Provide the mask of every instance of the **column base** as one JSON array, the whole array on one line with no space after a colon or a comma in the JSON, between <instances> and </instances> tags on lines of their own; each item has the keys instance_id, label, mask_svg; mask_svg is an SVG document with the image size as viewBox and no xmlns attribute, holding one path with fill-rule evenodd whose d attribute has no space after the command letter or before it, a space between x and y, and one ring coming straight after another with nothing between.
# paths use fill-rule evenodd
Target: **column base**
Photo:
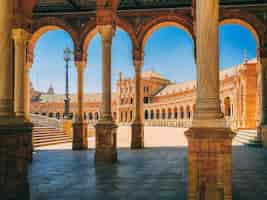
<instances>
[{"instance_id":1,"label":"column base","mask_svg":"<svg viewBox=\"0 0 267 200\"><path fill-rule=\"evenodd\" d=\"M84 150L88 149L88 123L84 122L75 122L73 125L73 138L72 149L75 150Z\"/></svg>"},{"instance_id":2,"label":"column base","mask_svg":"<svg viewBox=\"0 0 267 200\"><path fill-rule=\"evenodd\" d=\"M131 140L131 148L134 149L140 149L144 148L144 124L142 123L134 122L131 126L131 132L132 130L131 137L132 135Z\"/></svg>"},{"instance_id":3,"label":"column base","mask_svg":"<svg viewBox=\"0 0 267 200\"><path fill-rule=\"evenodd\" d=\"M201 199L210 200L232 200L232 140L235 135L229 128L202 128L193 127L186 131L185 134L188 140L188 167L189 165L188 174L188 200L197 200Z\"/></svg>"},{"instance_id":4,"label":"column base","mask_svg":"<svg viewBox=\"0 0 267 200\"><path fill-rule=\"evenodd\" d=\"M13 122L12 124L6 125L1 124L0 127L0 189L1 199L6 200L29 200L30 198L28 178L28 163L32 158L32 123L26 123L16 124Z\"/></svg>"},{"instance_id":5,"label":"column base","mask_svg":"<svg viewBox=\"0 0 267 200\"><path fill-rule=\"evenodd\" d=\"M98 162L116 162L117 160L117 125L112 121L101 121L101 120L95 125L96 133L96 142L95 157L95 161Z\"/></svg>"},{"instance_id":6,"label":"column base","mask_svg":"<svg viewBox=\"0 0 267 200\"><path fill-rule=\"evenodd\" d=\"M267 127L266 125L262 125L257 128L258 137L261 139L263 147L266 148L267 148Z\"/></svg>"}]
</instances>

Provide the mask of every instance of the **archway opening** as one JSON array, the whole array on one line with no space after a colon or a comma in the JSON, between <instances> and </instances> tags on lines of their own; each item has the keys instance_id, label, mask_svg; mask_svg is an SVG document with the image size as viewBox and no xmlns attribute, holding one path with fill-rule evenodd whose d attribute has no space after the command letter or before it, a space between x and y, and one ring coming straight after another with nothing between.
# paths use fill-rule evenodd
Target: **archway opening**
<instances>
[{"instance_id":1,"label":"archway opening","mask_svg":"<svg viewBox=\"0 0 267 200\"><path fill-rule=\"evenodd\" d=\"M249 24L243 21L235 19L228 19L221 22L219 33L220 33L220 69L220 97L222 105L222 110L230 126L235 129L256 129L259 118L258 114L259 104L259 84L258 80L259 64L257 57L257 50L260 40L258 35L254 28Z\"/></svg>"},{"instance_id":2,"label":"archway opening","mask_svg":"<svg viewBox=\"0 0 267 200\"><path fill-rule=\"evenodd\" d=\"M72 139L64 124L63 115L66 119L65 101L68 95L69 108L68 117L71 125L73 123L70 121L75 119L76 108L75 103L76 99L75 94L77 91L76 69L73 61L74 43L72 35L59 27L53 26L44 26L33 33L28 45L28 53L33 55L32 61L28 56L28 63L32 62L32 65L30 73L30 112L33 113L42 113L43 117L31 113L31 118L33 122L36 130L34 132L33 138L38 138L33 140L33 146L39 148L47 145L47 141L55 141L60 144L66 142L63 137L59 137L60 136L65 135L70 143ZM43 130L38 127L46 127L48 131L55 130L54 138L47 133L47 136L39 139L37 135ZM64 52L65 48L69 48L68 63L64 60ZM66 88L66 79L68 79L69 86ZM58 136L58 138L56 134L62 134Z\"/></svg>"}]
</instances>

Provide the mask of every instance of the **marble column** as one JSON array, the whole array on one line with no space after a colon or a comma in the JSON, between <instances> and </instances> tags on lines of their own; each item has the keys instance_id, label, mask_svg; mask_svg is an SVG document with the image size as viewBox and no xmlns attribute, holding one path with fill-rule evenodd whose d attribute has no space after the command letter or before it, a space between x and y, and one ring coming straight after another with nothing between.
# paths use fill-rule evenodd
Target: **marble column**
<instances>
[{"instance_id":1,"label":"marble column","mask_svg":"<svg viewBox=\"0 0 267 200\"><path fill-rule=\"evenodd\" d=\"M14 1L6 0L2 0L0 10L0 47L1 51L0 58L0 121L0 189L1 199L7 200L10 199L21 199L26 200L30 199L28 179L28 172L29 149L32 129L31 124L25 124L23 120L19 120L15 117L14 108L14 76L14 63L13 59L14 59L12 40L12 24L14 17ZM24 69L24 63L21 63L21 68Z\"/></svg>"},{"instance_id":2,"label":"marble column","mask_svg":"<svg viewBox=\"0 0 267 200\"><path fill-rule=\"evenodd\" d=\"M188 142L188 200L232 200L232 141L234 134L227 126L220 109L219 90L219 75L218 36L219 12L219 0L202 0L196 2L196 31L197 63L197 87L196 110L191 128L185 132Z\"/></svg>"},{"instance_id":3,"label":"marble column","mask_svg":"<svg viewBox=\"0 0 267 200\"><path fill-rule=\"evenodd\" d=\"M96 125L96 144L95 161L113 162L117 160L117 130L117 126L113 120L111 110L112 97L111 80L111 55L112 39L115 31L113 25L100 25L98 28L102 41L102 110L101 114L100 119Z\"/></svg>"},{"instance_id":4,"label":"marble column","mask_svg":"<svg viewBox=\"0 0 267 200\"><path fill-rule=\"evenodd\" d=\"M84 121L83 115L84 111L84 71L86 66L86 62L80 61L82 62L75 62L77 70L78 80L78 92L77 96L78 96L77 100L78 107L78 111L76 119L76 121L73 125L73 147L72 145L73 150L83 150L88 149L88 123Z\"/></svg>"},{"instance_id":5,"label":"marble column","mask_svg":"<svg viewBox=\"0 0 267 200\"><path fill-rule=\"evenodd\" d=\"M134 60L135 74L135 117L134 121L131 126L132 130L131 147L133 149L139 149L144 148L144 123L143 104L142 90L141 81L141 74L143 65L143 61L141 60Z\"/></svg>"},{"instance_id":6,"label":"marble column","mask_svg":"<svg viewBox=\"0 0 267 200\"><path fill-rule=\"evenodd\" d=\"M260 124L258 128L258 132L259 136L261 139L264 146L265 147L267 147L267 94L266 96L267 92L267 47L263 48L260 48L258 54L259 54L260 68L259 72L260 86Z\"/></svg>"}]
</instances>

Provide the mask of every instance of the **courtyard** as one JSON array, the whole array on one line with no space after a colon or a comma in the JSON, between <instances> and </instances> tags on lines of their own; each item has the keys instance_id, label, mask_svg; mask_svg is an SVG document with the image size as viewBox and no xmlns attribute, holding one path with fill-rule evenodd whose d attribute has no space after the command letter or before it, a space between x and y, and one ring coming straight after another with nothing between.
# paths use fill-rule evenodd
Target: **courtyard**
<instances>
[{"instance_id":1,"label":"courtyard","mask_svg":"<svg viewBox=\"0 0 267 200\"><path fill-rule=\"evenodd\" d=\"M89 151L71 151L71 144L58 145L40 148L35 151L33 163L30 165L29 172L30 190L32 200L86 200L90 199L121 200L127 199L131 200L142 199L154 200L163 199L182 199L186 199L187 189L187 144L186 139L183 133L185 129L173 128L145 127L145 149L141 150L130 150L130 127L119 127L118 134L118 156L119 160L117 163L108 165L95 164L94 159L94 138L89 138ZM267 199L267 188L265 187L267 183L267 150L260 148L253 148L241 145L234 141L233 144L233 200L263 200Z\"/></svg>"}]
</instances>

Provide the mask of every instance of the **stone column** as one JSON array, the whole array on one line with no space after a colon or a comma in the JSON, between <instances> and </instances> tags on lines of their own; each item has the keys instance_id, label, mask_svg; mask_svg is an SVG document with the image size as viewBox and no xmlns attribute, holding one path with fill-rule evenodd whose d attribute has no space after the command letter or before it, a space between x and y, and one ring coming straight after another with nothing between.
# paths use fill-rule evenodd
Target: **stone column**
<instances>
[{"instance_id":1,"label":"stone column","mask_svg":"<svg viewBox=\"0 0 267 200\"><path fill-rule=\"evenodd\" d=\"M101 36L102 42L102 101L102 111L100 119L96 125L96 145L95 160L98 161L113 162L117 160L117 143L116 138L117 126L113 120L111 110L111 101L112 101L111 97L112 93L111 88L111 54L112 40L114 33L114 27L111 25L100 25L98 28Z\"/></svg>"},{"instance_id":2,"label":"stone column","mask_svg":"<svg viewBox=\"0 0 267 200\"><path fill-rule=\"evenodd\" d=\"M28 63L25 65L24 78L25 83L24 88L24 114L26 121L30 121L30 103L31 99L30 94L31 90L30 92L30 70L32 66L32 63Z\"/></svg>"},{"instance_id":3,"label":"stone column","mask_svg":"<svg viewBox=\"0 0 267 200\"><path fill-rule=\"evenodd\" d=\"M14 17L14 1L6 0L2 0L0 10L0 47L1 51L0 58L0 131L0 189L1 199L7 200L8 199L21 199L22 197L26 200L30 199L29 190L28 177L27 177L29 153L29 146L31 139L31 135L32 127L16 119L13 107L14 91L14 63L13 59L14 57L12 45L12 24ZM24 69L24 63L20 63L22 64L21 68Z\"/></svg>"},{"instance_id":4,"label":"stone column","mask_svg":"<svg viewBox=\"0 0 267 200\"><path fill-rule=\"evenodd\" d=\"M260 63L259 77L260 81L260 125L258 128L258 132L259 136L261 139L264 146L265 147L267 147L267 47L263 47L258 50L258 55Z\"/></svg>"},{"instance_id":5,"label":"stone column","mask_svg":"<svg viewBox=\"0 0 267 200\"><path fill-rule=\"evenodd\" d=\"M197 89L196 112L193 121L193 126L185 133L188 140L188 200L232 200L232 140L234 133L227 127L220 110L219 91L218 45L219 2L219 0L202 0L196 2L196 15L197 73Z\"/></svg>"},{"instance_id":6,"label":"stone column","mask_svg":"<svg viewBox=\"0 0 267 200\"><path fill-rule=\"evenodd\" d=\"M196 54L197 72L196 108L196 112L194 116L194 124L199 125L203 125L203 119L205 122L205 126L207 126L207 122L211 119L210 126L216 126L220 125L226 120L221 120L222 116L220 107L219 90L219 60L218 37L219 11L219 7L218 0L204 0L206 1L196 2L196 44L197 50Z\"/></svg>"},{"instance_id":7,"label":"stone column","mask_svg":"<svg viewBox=\"0 0 267 200\"><path fill-rule=\"evenodd\" d=\"M26 64L26 55L27 43L30 37L30 35L27 31L17 28L19 29L13 29L12 34L14 42L15 50L15 87L14 104L16 117L22 119L20 120L26 121L25 103L27 99L25 98L29 96L25 96L27 91L29 94L29 70L27 65Z\"/></svg>"},{"instance_id":8,"label":"stone column","mask_svg":"<svg viewBox=\"0 0 267 200\"><path fill-rule=\"evenodd\" d=\"M13 5L12 1L4 0L1 5L0 18L0 34L1 38L0 43L0 48L2 51L0 55L1 66L0 81L0 113L1 123L2 123L6 124L9 119L13 114L13 89L12 91L13 83L13 77L12 46L12 40L11 35L13 12Z\"/></svg>"},{"instance_id":9,"label":"stone column","mask_svg":"<svg viewBox=\"0 0 267 200\"><path fill-rule=\"evenodd\" d=\"M131 148L134 149L139 149L144 148L144 123L143 104L143 98L141 94L142 93L141 80L141 74L143 65L143 61L141 60L134 60L135 74L135 117L134 121L131 126L132 127L132 131Z\"/></svg>"},{"instance_id":10,"label":"stone column","mask_svg":"<svg viewBox=\"0 0 267 200\"><path fill-rule=\"evenodd\" d=\"M73 125L73 147L72 145L73 150L81 150L88 149L88 123L84 121L84 95L84 70L86 66L86 62L80 61L82 62L75 62L77 70L78 80L78 92L77 96L78 96L77 100L78 107L78 111L76 119L76 121Z\"/></svg>"}]
</instances>

